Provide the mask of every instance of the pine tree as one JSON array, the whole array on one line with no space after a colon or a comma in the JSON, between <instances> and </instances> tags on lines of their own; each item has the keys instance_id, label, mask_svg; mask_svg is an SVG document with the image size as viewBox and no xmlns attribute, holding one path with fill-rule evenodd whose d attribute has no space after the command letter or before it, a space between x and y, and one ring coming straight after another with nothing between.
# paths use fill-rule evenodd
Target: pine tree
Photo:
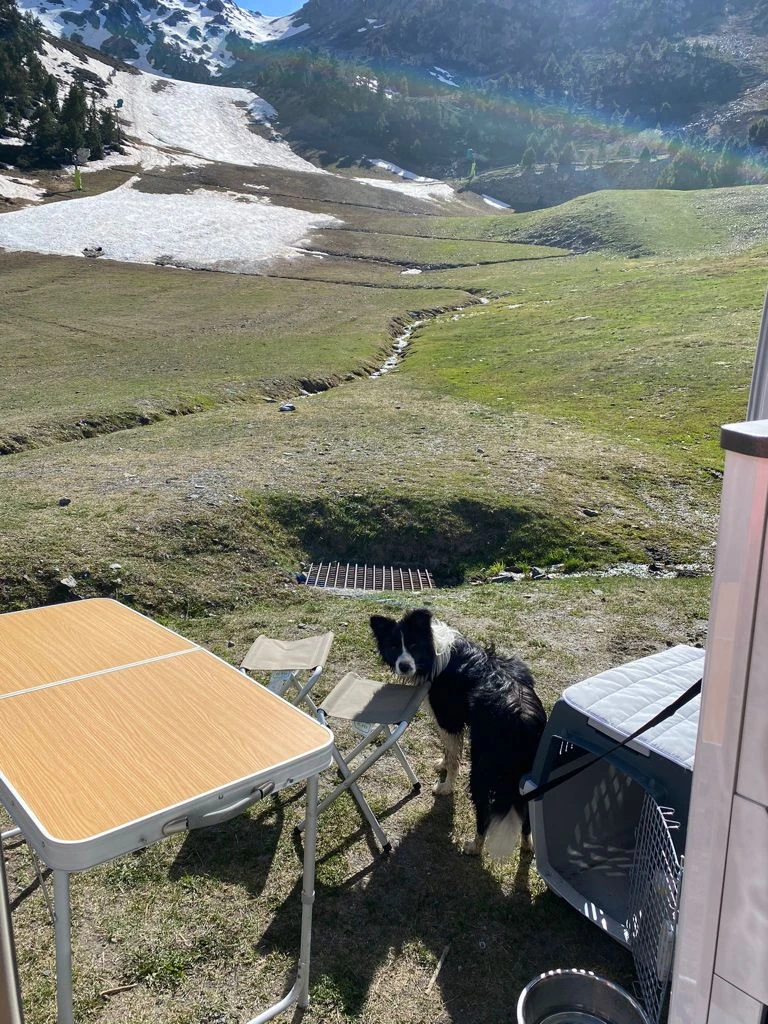
<instances>
[{"instance_id":1,"label":"pine tree","mask_svg":"<svg viewBox=\"0 0 768 1024\"><path fill-rule=\"evenodd\" d=\"M535 169L536 161L536 152L533 146L528 146L523 153L521 160L521 169L524 171L529 172Z\"/></svg>"},{"instance_id":2,"label":"pine tree","mask_svg":"<svg viewBox=\"0 0 768 1024\"><path fill-rule=\"evenodd\" d=\"M85 145L86 139L87 102L84 88L77 84L72 84L62 105L60 118L62 146L70 159L74 158L77 150Z\"/></svg>"},{"instance_id":3,"label":"pine tree","mask_svg":"<svg viewBox=\"0 0 768 1024\"><path fill-rule=\"evenodd\" d=\"M85 145L90 151L89 159L93 160L102 159L104 155L103 142L101 132L99 113L96 107L94 98L88 111L84 136L84 141Z\"/></svg>"},{"instance_id":4,"label":"pine tree","mask_svg":"<svg viewBox=\"0 0 768 1024\"><path fill-rule=\"evenodd\" d=\"M102 141L105 146L116 146L119 142L119 135L117 127L116 115L112 109L108 108L103 108L99 113L99 129Z\"/></svg>"},{"instance_id":5,"label":"pine tree","mask_svg":"<svg viewBox=\"0 0 768 1024\"><path fill-rule=\"evenodd\" d=\"M542 78L545 86L554 92L558 92L562 89L563 81L561 68L554 54L552 52L543 70Z\"/></svg>"},{"instance_id":6,"label":"pine tree","mask_svg":"<svg viewBox=\"0 0 768 1024\"><path fill-rule=\"evenodd\" d=\"M659 187L686 190L706 188L712 184L710 172L705 159L689 151L680 150L669 165L665 168L659 178Z\"/></svg>"},{"instance_id":7,"label":"pine tree","mask_svg":"<svg viewBox=\"0 0 768 1024\"><path fill-rule=\"evenodd\" d=\"M26 132L26 140L34 160L44 165L53 166L59 163L62 153L61 129L58 119L52 110L46 105L42 104L31 120Z\"/></svg>"},{"instance_id":8,"label":"pine tree","mask_svg":"<svg viewBox=\"0 0 768 1024\"><path fill-rule=\"evenodd\" d=\"M56 79L52 74L48 74L43 87L42 96L43 103L57 116L60 111L60 106L58 96L58 85Z\"/></svg>"},{"instance_id":9,"label":"pine tree","mask_svg":"<svg viewBox=\"0 0 768 1024\"><path fill-rule=\"evenodd\" d=\"M768 145L768 118L762 117L750 125L748 131L748 140L751 145L763 147Z\"/></svg>"}]
</instances>

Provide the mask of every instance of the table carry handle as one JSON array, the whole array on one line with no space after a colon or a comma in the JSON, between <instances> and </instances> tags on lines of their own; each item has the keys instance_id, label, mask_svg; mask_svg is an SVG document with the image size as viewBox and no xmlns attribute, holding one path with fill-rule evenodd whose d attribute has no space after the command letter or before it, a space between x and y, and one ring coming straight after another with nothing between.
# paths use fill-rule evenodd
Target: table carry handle
<instances>
[{"instance_id":1,"label":"table carry handle","mask_svg":"<svg viewBox=\"0 0 768 1024\"><path fill-rule=\"evenodd\" d=\"M188 819L188 827L192 829L211 826L226 821L240 813L256 802L268 795L274 790L274 782L270 782L256 788L242 798L221 808L198 815L190 815Z\"/></svg>"}]
</instances>

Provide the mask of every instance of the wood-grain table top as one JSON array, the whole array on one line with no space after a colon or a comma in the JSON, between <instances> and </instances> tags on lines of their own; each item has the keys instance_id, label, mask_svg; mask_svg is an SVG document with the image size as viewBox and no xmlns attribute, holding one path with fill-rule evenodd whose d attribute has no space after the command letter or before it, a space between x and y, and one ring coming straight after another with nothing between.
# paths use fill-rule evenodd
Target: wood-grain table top
<instances>
[{"instance_id":1,"label":"wood-grain table top","mask_svg":"<svg viewBox=\"0 0 768 1024\"><path fill-rule=\"evenodd\" d=\"M113 600L91 599L0 615L0 695L6 694L156 657L196 648L195 644Z\"/></svg>"},{"instance_id":2,"label":"wood-grain table top","mask_svg":"<svg viewBox=\"0 0 768 1024\"><path fill-rule=\"evenodd\" d=\"M78 842L138 820L328 746L328 732L315 721L213 655L116 602L97 599L0 616L0 671L3 675L0 706L0 776L48 835L62 841Z\"/></svg>"}]
</instances>

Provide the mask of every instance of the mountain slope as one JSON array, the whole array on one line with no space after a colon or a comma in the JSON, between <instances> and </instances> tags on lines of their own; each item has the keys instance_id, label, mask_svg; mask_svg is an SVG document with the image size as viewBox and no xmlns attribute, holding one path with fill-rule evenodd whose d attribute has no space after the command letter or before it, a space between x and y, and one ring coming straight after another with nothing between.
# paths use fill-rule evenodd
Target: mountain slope
<instances>
[{"instance_id":1,"label":"mountain slope","mask_svg":"<svg viewBox=\"0 0 768 1024\"><path fill-rule=\"evenodd\" d=\"M271 18L242 9L232 0L84 0L20 0L20 9L34 13L51 33L90 45L110 55L133 63L145 70L154 70L202 81L220 72L251 46L287 37L302 31L302 26L291 17Z\"/></svg>"},{"instance_id":2,"label":"mountain slope","mask_svg":"<svg viewBox=\"0 0 768 1024\"><path fill-rule=\"evenodd\" d=\"M432 0L307 0L297 17L308 26L303 42L311 41L364 56L417 60L423 64L441 63L482 74L512 74L547 62L553 52L559 59L577 52L624 52L645 42L678 39L691 32L715 26L725 11L723 0L644 0L643 4L626 0L598 0L589 4L579 0Z\"/></svg>"},{"instance_id":3,"label":"mountain slope","mask_svg":"<svg viewBox=\"0 0 768 1024\"><path fill-rule=\"evenodd\" d=\"M196 166L208 162L232 163L238 165L265 165L309 173L320 173L316 167L300 158L282 141L272 138L268 128L259 132L252 130L275 116L274 109L252 91L163 78L113 62L114 66L103 62L83 48L45 40L40 58L44 67L56 80L61 95L74 81L84 81L99 102L114 108L118 100L122 101L119 110L125 153L113 155L96 166L139 163L144 169L166 166Z\"/></svg>"}]
</instances>

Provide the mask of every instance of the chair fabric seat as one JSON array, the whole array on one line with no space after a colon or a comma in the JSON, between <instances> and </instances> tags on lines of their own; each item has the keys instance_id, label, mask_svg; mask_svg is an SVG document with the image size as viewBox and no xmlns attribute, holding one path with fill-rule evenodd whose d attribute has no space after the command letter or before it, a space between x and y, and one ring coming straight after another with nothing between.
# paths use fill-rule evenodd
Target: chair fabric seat
<instances>
[{"instance_id":1,"label":"chair fabric seat","mask_svg":"<svg viewBox=\"0 0 768 1024\"><path fill-rule=\"evenodd\" d=\"M314 669L325 664L334 638L333 632L328 632L323 634L294 640L280 640L261 635L257 637L241 663L241 668L251 671L301 671Z\"/></svg>"},{"instance_id":2,"label":"chair fabric seat","mask_svg":"<svg viewBox=\"0 0 768 1024\"><path fill-rule=\"evenodd\" d=\"M362 722L392 725L411 719L429 691L429 682L418 686L376 681L363 677L354 672L348 672L322 702L321 706L326 715L354 722Z\"/></svg>"}]
</instances>

